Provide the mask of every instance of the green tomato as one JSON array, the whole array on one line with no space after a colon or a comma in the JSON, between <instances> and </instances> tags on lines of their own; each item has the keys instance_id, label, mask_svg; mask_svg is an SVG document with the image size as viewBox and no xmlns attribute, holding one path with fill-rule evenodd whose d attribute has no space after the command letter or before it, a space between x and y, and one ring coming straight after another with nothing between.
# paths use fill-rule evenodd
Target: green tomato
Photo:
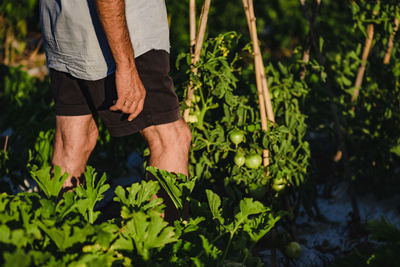
<instances>
[{"instance_id":1,"label":"green tomato","mask_svg":"<svg viewBox=\"0 0 400 267\"><path fill-rule=\"evenodd\" d=\"M229 136L232 143L235 143L233 144L237 145L244 141L244 136L243 132L242 132L239 130L235 129L231 131Z\"/></svg>"},{"instance_id":2,"label":"green tomato","mask_svg":"<svg viewBox=\"0 0 400 267\"><path fill-rule=\"evenodd\" d=\"M287 244L285 248L285 253L288 257L296 259L300 258L302 251L302 249L299 243L292 241Z\"/></svg>"},{"instance_id":3,"label":"green tomato","mask_svg":"<svg viewBox=\"0 0 400 267\"><path fill-rule=\"evenodd\" d=\"M262 157L260 155L256 154L252 154L247 157L246 156L245 164L247 168L253 169L257 169L262 163Z\"/></svg>"},{"instance_id":4,"label":"green tomato","mask_svg":"<svg viewBox=\"0 0 400 267\"><path fill-rule=\"evenodd\" d=\"M282 191L285 187L285 184L275 184L275 182L272 186L273 190L277 192L278 192Z\"/></svg>"},{"instance_id":5,"label":"green tomato","mask_svg":"<svg viewBox=\"0 0 400 267\"><path fill-rule=\"evenodd\" d=\"M285 188L286 184L285 179L281 177L282 178L279 178L275 179L272 186L273 190L277 191L275 192L279 192L281 191Z\"/></svg>"},{"instance_id":6,"label":"green tomato","mask_svg":"<svg viewBox=\"0 0 400 267\"><path fill-rule=\"evenodd\" d=\"M192 99L193 104L194 103L196 103L200 102L201 99L200 96L196 95L194 95Z\"/></svg>"},{"instance_id":7,"label":"green tomato","mask_svg":"<svg viewBox=\"0 0 400 267\"><path fill-rule=\"evenodd\" d=\"M189 115L188 118L187 122L190 123L197 123L198 121L198 117L195 115Z\"/></svg>"},{"instance_id":8,"label":"green tomato","mask_svg":"<svg viewBox=\"0 0 400 267\"><path fill-rule=\"evenodd\" d=\"M245 158L243 154L239 152L234 156L234 163L239 167L243 166L245 163Z\"/></svg>"}]
</instances>

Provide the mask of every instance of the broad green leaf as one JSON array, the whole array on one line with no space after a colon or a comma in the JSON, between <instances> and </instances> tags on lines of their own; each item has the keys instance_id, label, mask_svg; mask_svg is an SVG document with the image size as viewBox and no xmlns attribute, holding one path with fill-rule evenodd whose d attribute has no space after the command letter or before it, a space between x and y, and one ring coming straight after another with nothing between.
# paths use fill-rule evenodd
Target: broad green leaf
<instances>
[{"instance_id":1,"label":"broad green leaf","mask_svg":"<svg viewBox=\"0 0 400 267\"><path fill-rule=\"evenodd\" d=\"M63 251L77 243L82 243L86 241L86 237L94 233L94 228L89 224L82 228L68 225L69 224L64 224L60 227L48 227L43 223L39 221L33 222L38 225L50 238L56 245L61 251Z\"/></svg>"},{"instance_id":2,"label":"broad green leaf","mask_svg":"<svg viewBox=\"0 0 400 267\"><path fill-rule=\"evenodd\" d=\"M31 262L31 257L28 256L27 253L25 253L23 249L18 249L11 253L9 252L4 252L4 267L16 267L14 266L22 267L26 267L30 266Z\"/></svg>"},{"instance_id":3,"label":"broad green leaf","mask_svg":"<svg viewBox=\"0 0 400 267\"><path fill-rule=\"evenodd\" d=\"M51 168L52 167L48 166L46 167L38 170L32 171L31 172L32 177L38 184L41 189L46 195L49 198L57 198L62 187L69 176L67 173L61 174L61 167L57 166L54 167L54 172L52 176L51 172Z\"/></svg>"},{"instance_id":4,"label":"broad green leaf","mask_svg":"<svg viewBox=\"0 0 400 267\"><path fill-rule=\"evenodd\" d=\"M95 220L96 220L100 213L93 210L97 202L104 198L104 192L108 190L110 186L109 184L105 184L106 179L106 175L104 173L96 185L95 182L97 175L94 168L88 165L84 174L86 181L86 187L80 185L74 190L81 199L77 204L78 209L85 218L89 223L93 224Z\"/></svg>"},{"instance_id":5,"label":"broad green leaf","mask_svg":"<svg viewBox=\"0 0 400 267\"><path fill-rule=\"evenodd\" d=\"M154 198L159 190L159 186L158 182L154 181L141 181L141 183L134 183L129 188L124 189L120 186L117 187L115 191L116 197L114 197L114 201L117 201L130 208L137 211L140 210L147 211L145 210L153 209L160 205L162 201L159 199ZM128 197L125 195L128 194Z\"/></svg>"},{"instance_id":6,"label":"broad green leaf","mask_svg":"<svg viewBox=\"0 0 400 267\"><path fill-rule=\"evenodd\" d=\"M122 234L126 237L129 237L133 239L136 249L138 253L142 257L144 261L149 261L151 254L151 250L156 248L161 249L167 244L177 241L173 228L166 222L162 219L159 213L150 211L148 215L142 212L135 213L131 220L126 224L126 231Z\"/></svg>"},{"instance_id":7,"label":"broad green leaf","mask_svg":"<svg viewBox=\"0 0 400 267\"><path fill-rule=\"evenodd\" d=\"M210 190L207 189L206 192L209 205L214 218L218 220L223 226L224 223L224 219L222 218L221 211L221 200L219 196Z\"/></svg>"},{"instance_id":8,"label":"broad green leaf","mask_svg":"<svg viewBox=\"0 0 400 267\"><path fill-rule=\"evenodd\" d=\"M255 218L244 224L243 229L249 236L252 242L256 243L271 230L280 219L281 218L280 216L274 217L270 212L268 215L265 213L261 214Z\"/></svg>"},{"instance_id":9,"label":"broad green leaf","mask_svg":"<svg viewBox=\"0 0 400 267\"><path fill-rule=\"evenodd\" d=\"M400 156L400 144L398 145L397 145L391 148L390 151L392 153L397 154L395 155Z\"/></svg>"},{"instance_id":10,"label":"broad green leaf","mask_svg":"<svg viewBox=\"0 0 400 267\"><path fill-rule=\"evenodd\" d=\"M196 178L188 179L185 175L178 173L179 174L174 174L167 171L163 170L150 166L146 170L153 174L158 180L161 185L168 194L177 209L179 214L182 215L183 207L184 202L187 200L195 185Z\"/></svg>"}]
</instances>

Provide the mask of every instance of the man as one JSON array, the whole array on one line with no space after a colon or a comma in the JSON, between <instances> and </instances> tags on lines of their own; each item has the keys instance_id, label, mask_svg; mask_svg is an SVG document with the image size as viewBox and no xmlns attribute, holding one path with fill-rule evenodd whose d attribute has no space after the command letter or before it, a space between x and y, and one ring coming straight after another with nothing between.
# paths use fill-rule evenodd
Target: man
<instances>
[{"instance_id":1,"label":"man","mask_svg":"<svg viewBox=\"0 0 400 267\"><path fill-rule=\"evenodd\" d=\"M190 129L180 116L178 100L173 88L172 79L168 76L169 68L169 31L165 4L163 0L40 0L41 23L56 112L56 132L54 150L52 161L53 165L61 166L62 170L68 172L70 176L64 185L64 189L69 189L79 184L79 179L84 171L88 158L95 146L98 135L98 129L94 117L100 116L113 136L126 136L139 131L148 143L150 150L149 165L177 173L187 174L188 152L191 140Z\"/></svg>"}]
</instances>

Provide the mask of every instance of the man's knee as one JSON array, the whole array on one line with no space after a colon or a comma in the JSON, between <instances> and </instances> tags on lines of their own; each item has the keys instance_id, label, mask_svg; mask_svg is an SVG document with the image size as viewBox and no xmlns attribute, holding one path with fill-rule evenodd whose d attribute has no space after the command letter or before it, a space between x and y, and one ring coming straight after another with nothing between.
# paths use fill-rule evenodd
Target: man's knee
<instances>
[{"instance_id":1,"label":"man's knee","mask_svg":"<svg viewBox=\"0 0 400 267\"><path fill-rule=\"evenodd\" d=\"M98 130L96 124L88 126L87 131L79 131L72 133L67 129L57 128L56 137L56 146L58 145L66 156L74 157L81 154L90 154L93 150L96 144L98 136Z\"/></svg>"},{"instance_id":2,"label":"man's knee","mask_svg":"<svg viewBox=\"0 0 400 267\"><path fill-rule=\"evenodd\" d=\"M178 150L183 153L186 153L189 149L192 137L191 132L189 127L184 120L179 120L175 122L163 125L150 127L149 129L146 129L142 132L149 144L150 150L154 152L159 151L160 153L164 152L168 150Z\"/></svg>"}]
</instances>

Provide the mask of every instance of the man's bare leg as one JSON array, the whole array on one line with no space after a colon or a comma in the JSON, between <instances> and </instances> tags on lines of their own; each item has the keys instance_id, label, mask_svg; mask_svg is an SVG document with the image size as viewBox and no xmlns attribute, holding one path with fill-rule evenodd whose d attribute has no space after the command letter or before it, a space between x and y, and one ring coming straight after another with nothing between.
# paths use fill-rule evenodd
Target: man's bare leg
<instances>
[{"instance_id":1,"label":"man's bare leg","mask_svg":"<svg viewBox=\"0 0 400 267\"><path fill-rule=\"evenodd\" d=\"M188 176L188 154L191 141L191 133L190 129L184 120L182 119L171 123L159 125L151 126L141 131L149 146L150 150L150 156L149 165L175 173L182 173ZM178 215L172 202L165 191L161 189L158 196L163 198L166 205L165 219L170 222L178 218Z\"/></svg>"},{"instance_id":2,"label":"man's bare leg","mask_svg":"<svg viewBox=\"0 0 400 267\"><path fill-rule=\"evenodd\" d=\"M142 134L146 140L150 149L150 156L149 165L172 172L188 175L188 155L191 139L191 133L189 128L182 118L180 120L170 123L159 125L150 126L141 131Z\"/></svg>"},{"instance_id":3,"label":"man's bare leg","mask_svg":"<svg viewBox=\"0 0 400 267\"><path fill-rule=\"evenodd\" d=\"M98 135L98 129L92 115L84 115L80 116L56 116L56 130L54 150L52 161L53 166L57 165L61 167L63 172L68 172L69 176L63 187L64 191L73 188L79 184L79 180L85 169L88 157L95 147Z\"/></svg>"}]
</instances>

